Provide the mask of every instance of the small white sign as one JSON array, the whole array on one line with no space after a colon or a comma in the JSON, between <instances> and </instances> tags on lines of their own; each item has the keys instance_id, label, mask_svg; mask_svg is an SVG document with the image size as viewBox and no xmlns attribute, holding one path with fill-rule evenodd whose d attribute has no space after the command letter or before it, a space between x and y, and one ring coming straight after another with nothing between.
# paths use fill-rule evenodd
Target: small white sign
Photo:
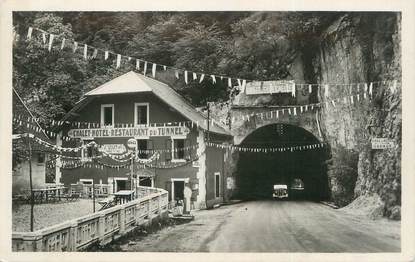
<instances>
[{"instance_id":1,"label":"small white sign","mask_svg":"<svg viewBox=\"0 0 415 262\"><path fill-rule=\"evenodd\" d=\"M122 154L126 152L126 148L125 145L121 144L104 144L100 146L100 151L103 151L110 154Z\"/></svg>"},{"instance_id":2,"label":"small white sign","mask_svg":"<svg viewBox=\"0 0 415 262\"><path fill-rule=\"evenodd\" d=\"M371 142L372 146L372 149L387 149L392 148L394 147L394 143L391 139L385 138L372 138Z\"/></svg>"},{"instance_id":3,"label":"small white sign","mask_svg":"<svg viewBox=\"0 0 415 262\"><path fill-rule=\"evenodd\" d=\"M227 177L227 189L233 189L234 187L234 178L232 177Z\"/></svg>"},{"instance_id":4,"label":"small white sign","mask_svg":"<svg viewBox=\"0 0 415 262\"><path fill-rule=\"evenodd\" d=\"M127 144L128 147L132 149L135 149L137 146L137 140L133 138L129 138L131 139L128 139Z\"/></svg>"},{"instance_id":5,"label":"small white sign","mask_svg":"<svg viewBox=\"0 0 415 262\"><path fill-rule=\"evenodd\" d=\"M199 161L197 160L196 160L192 162L192 166L195 167L200 167Z\"/></svg>"}]
</instances>

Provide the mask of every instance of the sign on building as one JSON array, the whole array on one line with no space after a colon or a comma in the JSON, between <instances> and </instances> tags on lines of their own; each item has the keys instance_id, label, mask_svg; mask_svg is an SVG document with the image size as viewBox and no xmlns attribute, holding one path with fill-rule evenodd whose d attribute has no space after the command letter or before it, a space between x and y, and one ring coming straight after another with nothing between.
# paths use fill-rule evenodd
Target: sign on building
<instances>
[{"instance_id":1,"label":"sign on building","mask_svg":"<svg viewBox=\"0 0 415 262\"><path fill-rule=\"evenodd\" d=\"M182 126L165 126L163 127L134 127L112 128L103 128L81 129L72 129L68 131L68 136L74 138L94 138L117 137L125 137L144 138L156 136L167 136L171 137L178 136L186 136L190 131L188 127Z\"/></svg>"},{"instance_id":2,"label":"sign on building","mask_svg":"<svg viewBox=\"0 0 415 262\"><path fill-rule=\"evenodd\" d=\"M100 151L103 151L110 154L122 154L126 152L126 147L122 144L104 144L100 146Z\"/></svg>"},{"instance_id":3,"label":"sign on building","mask_svg":"<svg viewBox=\"0 0 415 262\"><path fill-rule=\"evenodd\" d=\"M385 138L372 138L371 142L372 146L372 149L387 149L392 148L394 147L394 143L391 139Z\"/></svg>"},{"instance_id":4,"label":"sign on building","mask_svg":"<svg viewBox=\"0 0 415 262\"><path fill-rule=\"evenodd\" d=\"M234 178L232 177L227 177L227 189L234 189Z\"/></svg>"},{"instance_id":5,"label":"sign on building","mask_svg":"<svg viewBox=\"0 0 415 262\"><path fill-rule=\"evenodd\" d=\"M278 81L258 81L250 82L246 84L246 89L245 91L247 95L267 94L280 93L291 93L293 88L294 82L293 80L280 80Z\"/></svg>"}]
</instances>

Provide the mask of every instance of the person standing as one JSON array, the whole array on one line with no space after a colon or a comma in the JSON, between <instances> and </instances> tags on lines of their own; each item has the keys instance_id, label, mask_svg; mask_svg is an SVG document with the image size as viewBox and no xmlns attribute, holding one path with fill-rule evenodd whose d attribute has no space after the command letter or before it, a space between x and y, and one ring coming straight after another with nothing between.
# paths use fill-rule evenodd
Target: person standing
<instances>
[{"instance_id":1,"label":"person standing","mask_svg":"<svg viewBox=\"0 0 415 262\"><path fill-rule=\"evenodd\" d=\"M184 208L184 212L182 213L188 214L190 213L191 201L192 191L188 182L186 182L184 188L184 201L185 199Z\"/></svg>"}]
</instances>

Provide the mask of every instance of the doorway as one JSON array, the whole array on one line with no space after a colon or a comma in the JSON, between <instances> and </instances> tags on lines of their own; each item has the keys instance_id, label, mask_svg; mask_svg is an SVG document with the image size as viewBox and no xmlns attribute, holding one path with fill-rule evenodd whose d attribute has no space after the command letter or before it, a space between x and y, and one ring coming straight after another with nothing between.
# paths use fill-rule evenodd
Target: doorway
<instances>
[{"instance_id":1,"label":"doorway","mask_svg":"<svg viewBox=\"0 0 415 262\"><path fill-rule=\"evenodd\" d=\"M120 191L121 190L127 190L127 180L120 180L116 179L115 182L116 180L116 192Z\"/></svg>"},{"instance_id":2,"label":"doorway","mask_svg":"<svg viewBox=\"0 0 415 262\"><path fill-rule=\"evenodd\" d=\"M172 183L172 198L174 201L183 200L184 200L184 187L185 181L183 180L173 180Z\"/></svg>"}]
</instances>

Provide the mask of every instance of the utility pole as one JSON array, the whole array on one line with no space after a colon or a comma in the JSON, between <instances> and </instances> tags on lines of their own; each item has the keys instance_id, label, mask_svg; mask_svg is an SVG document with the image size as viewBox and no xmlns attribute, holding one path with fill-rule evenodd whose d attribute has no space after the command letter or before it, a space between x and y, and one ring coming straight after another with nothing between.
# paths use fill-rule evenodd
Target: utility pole
<instances>
[{"instance_id":1,"label":"utility pole","mask_svg":"<svg viewBox=\"0 0 415 262\"><path fill-rule=\"evenodd\" d=\"M208 109L207 116L207 129L208 133L207 140L210 141L210 102L207 102L207 111Z\"/></svg>"},{"instance_id":2,"label":"utility pole","mask_svg":"<svg viewBox=\"0 0 415 262\"><path fill-rule=\"evenodd\" d=\"M130 168L131 176L131 191L135 190L134 189L133 177L134 171L134 152L132 149L131 156L131 164ZM135 192L135 196L137 193L138 192ZM136 196L135 197L136 199Z\"/></svg>"},{"instance_id":3,"label":"utility pole","mask_svg":"<svg viewBox=\"0 0 415 262\"><path fill-rule=\"evenodd\" d=\"M93 213L95 213L95 185L94 180L93 178L92 185L92 191L93 205Z\"/></svg>"},{"instance_id":4,"label":"utility pole","mask_svg":"<svg viewBox=\"0 0 415 262\"><path fill-rule=\"evenodd\" d=\"M30 192L30 206L31 204L30 213L30 231L33 232L34 228L34 196L32 178L32 164L31 160L32 156L32 152L30 138L30 134L27 134L28 151L29 157L29 174Z\"/></svg>"}]
</instances>

